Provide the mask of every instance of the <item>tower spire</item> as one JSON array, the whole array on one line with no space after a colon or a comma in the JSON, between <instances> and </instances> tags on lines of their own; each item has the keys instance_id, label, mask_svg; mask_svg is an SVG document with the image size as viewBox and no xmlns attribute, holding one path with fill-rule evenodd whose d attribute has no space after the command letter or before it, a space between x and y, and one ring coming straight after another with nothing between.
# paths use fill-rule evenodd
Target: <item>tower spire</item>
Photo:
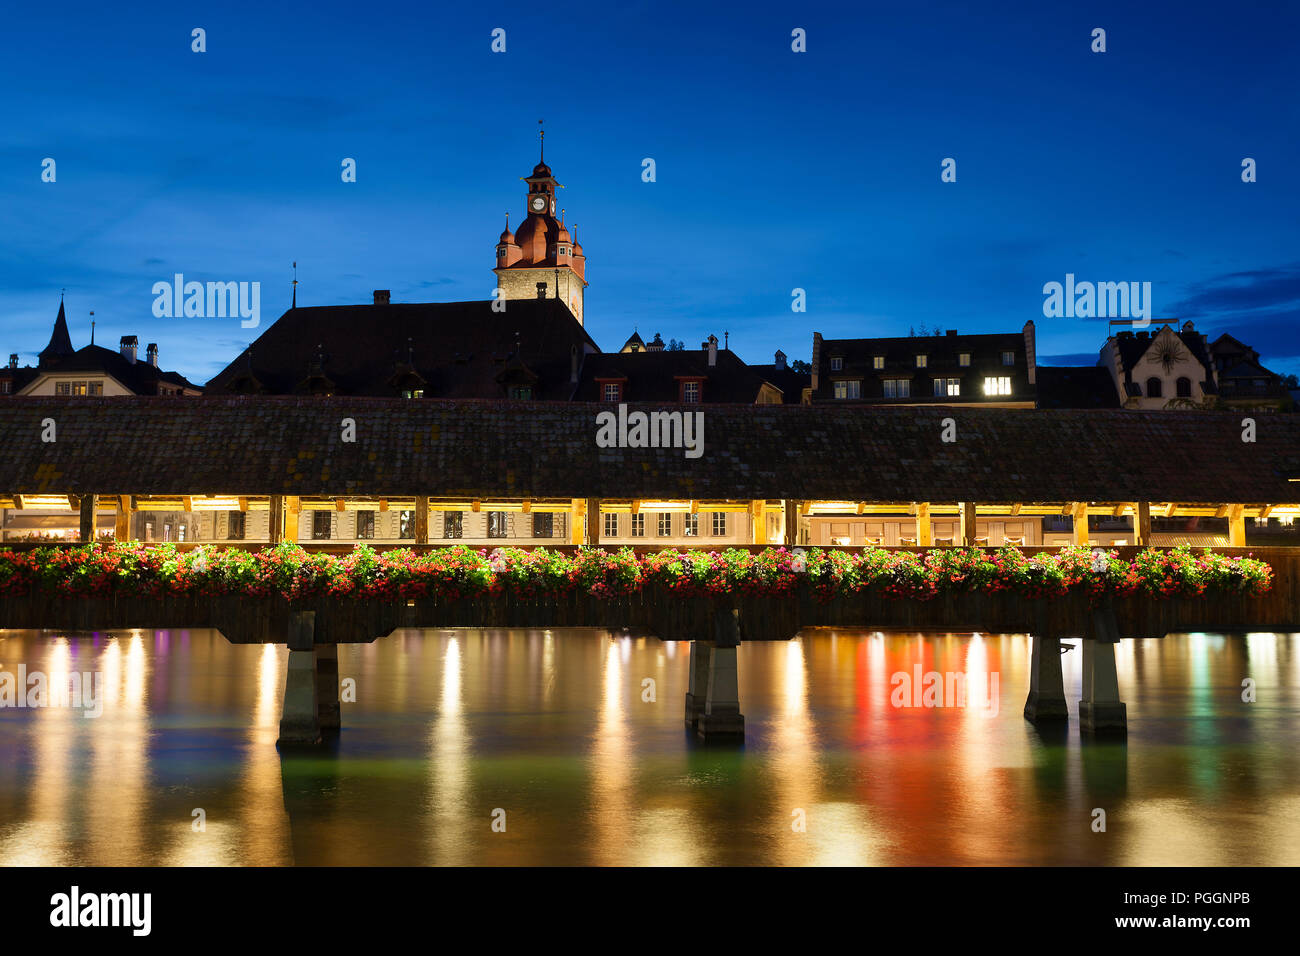
<instances>
[{"instance_id":1,"label":"tower spire","mask_svg":"<svg viewBox=\"0 0 1300 956\"><path fill-rule=\"evenodd\" d=\"M296 276L296 260L293 263L293 274L294 276L292 284L292 300L291 309L296 309L296 287L298 283Z\"/></svg>"},{"instance_id":2,"label":"tower spire","mask_svg":"<svg viewBox=\"0 0 1300 956\"><path fill-rule=\"evenodd\" d=\"M544 163L544 128L539 128L539 161ZM544 120L538 119L539 127L542 127Z\"/></svg>"}]
</instances>

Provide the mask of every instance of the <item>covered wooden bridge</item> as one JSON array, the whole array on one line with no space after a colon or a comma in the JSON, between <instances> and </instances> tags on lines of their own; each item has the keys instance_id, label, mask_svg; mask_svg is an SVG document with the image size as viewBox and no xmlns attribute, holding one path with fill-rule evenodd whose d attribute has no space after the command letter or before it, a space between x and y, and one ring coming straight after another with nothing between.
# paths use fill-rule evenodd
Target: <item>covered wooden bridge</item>
<instances>
[{"instance_id":1,"label":"covered wooden bridge","mask_svg":"<svg viewBox=\"0 0 1300 956\"><path fill-rule=\"evenodd\" d=\"M6 601L0 627L219 626L232 640L288 642L292 649L284 739L314 738L337 717L337 684L329 669L337 642L369 641L402 626L632 626L672 639L695 640L688 714L705 736L735 734L743 725L735 695L735 645L740 639L789 638L803 625L1031 631L1034 635L1034 683L1026 713L1035 718L1065 715L1058 649L1063 635L1085 638L1084 728L1124 727L1115 679L1113 640L1191 629L1300 630L1300 549L1290 547L1284 530L1300 512L1300 416L1213 413L782 406L631 407L623 412L703 414L702 455L688 458L668 419L652 419L654 435L627 433L621 447L601 447L596 441L601 405L320 398L91 399L17 398L0 403L0 507L8 515L75 508L82 537L93 537L100 509L110 509L117 537L139 538L141 515L210 516L206 525L191 519L183 545L212 540L244 548L289 539L309 548L346 549L358 540L424 549L450 543L704 547L786 545L933 547L1014 543L1029 549L1068 542L1132 547L1197 539L1208 525L1231 553L1252 553L1275 566L1275 588L1261 598L1120 601L1096 613L1080 600L1029 602L977 596L918 604L865 597L826 605L807 599L721 608L707 602L670 601L649 591L620 602L541 604L513 601L361 606L161 602L148 607L101 601Z\"/></svg>"}]
</instances>

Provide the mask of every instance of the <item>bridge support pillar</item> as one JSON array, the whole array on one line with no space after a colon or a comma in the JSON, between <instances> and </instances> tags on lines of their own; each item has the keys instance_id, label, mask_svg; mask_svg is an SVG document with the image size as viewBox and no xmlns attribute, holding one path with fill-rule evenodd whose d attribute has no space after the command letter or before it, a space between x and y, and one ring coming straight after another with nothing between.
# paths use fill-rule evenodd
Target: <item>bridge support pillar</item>
<instances>
[{"instance_id":1,"label":"bridge support pillar","mask_svg":"<svg viewBox=\"0 0 1300 956\"><path fill-rule=\"evenodd\" d=\"M1086 636L1082 642L1082 685L1083 695L1079 703L1080 727L1083 732L1097 734L1125 734L1127 730L1126 704L1119 697L1115 649L1119 639L1113 607L1104 606L1094 611L1095 635Z\"/></svg>"},{"instance_id":2,"label":"bridge support pillar","mask_svg":"<svg viewBox=\"0 0 1300 956\"><path fill-rule=\"evenodd\" d=\"M734 610L720 610L715 616L715 642L710 646L700 648L702 653L708 651L707 680L704 705L696 723L696 734L707 742L723 741L740 743L744 737L744 718L740 711L738 695L737 649L740 642L739 611Z\"/></svg>"},{"instance_id":3,"label":"bridge support pillar","mask_svg":"<svg viewBox=\"0 0 1300 956\"><path fill-rule=\"evenodd\" d=\"M284 699L277 746L320 744L325 736L332 736L338 732L340 721L338 682L337 645L316 645L314 641L314 612L291 612L288 637L289 654Z\"/></svg>"},{"instance_id":4,"label":"bridge support pillar","mask_svg":"<svg viewBox=\"0 0 1300 956\"><path fill-rule=\"evenodd\" d=\"M704 712L707 695L711 645L704 641L697 639L690 642L688 681L688 690L685 696L685 725L692 730L696 730L700 715Z\"/></svg>"},{"instance_id":5,"label":"bridge support pillar","mask_svg":"<svg viewBox=\"0 0 1300 956\"><path fill-rule=\"evenodd\" d=\"M1060 642L1058 637L1036 634L1032 638L1030 689L1024 709L1024 717L1031 722L1068 719L1068 709L1064 693Z\"/></svg>"}]
</instances>

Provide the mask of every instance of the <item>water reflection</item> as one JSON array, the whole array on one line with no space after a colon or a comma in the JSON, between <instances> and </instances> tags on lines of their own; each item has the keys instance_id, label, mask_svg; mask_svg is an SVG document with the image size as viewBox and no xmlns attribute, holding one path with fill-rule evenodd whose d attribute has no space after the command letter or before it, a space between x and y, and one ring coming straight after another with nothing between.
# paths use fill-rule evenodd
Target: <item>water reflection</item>
<instances>
[{"instance_id":1,"label":"water reflection","mask_svg":"<svg viewBox=\"0 0 1300 956\"><path fill-rule=\"evenodd\" d=\"M895 635L827 630L806 631L793 642L742 646L738 664L747 743L736 749L700 748L681 723L688 662L685 645L590 631L412 631L340 650L340 676L356 682L337 749L282 758L275 747L288 651L279 646L232 646L210 631L119 632L77 636L0 632L0 666L14 674L20 663L62 687L77 673L101 673L104 714L91 720L69 707L0 708L0 864L184 865L385 863L404 864L1070 864L1300 864L1300 635L1187 635L1121 644L1116 659L1131 725L1127 743L1086 742L1074 721L1058 734L1036 731L1019 716L1029 678L1026 635ZM914 674L963 675L971 706L895 706L895 677ZM1077 648L1061 659L1072 707L1082 688ZM1107 832L1090 828L1096 808L1107 810ZM1253 682L1254 701L1243 700L1243 681Z\"/></svg>"}]
</instances>

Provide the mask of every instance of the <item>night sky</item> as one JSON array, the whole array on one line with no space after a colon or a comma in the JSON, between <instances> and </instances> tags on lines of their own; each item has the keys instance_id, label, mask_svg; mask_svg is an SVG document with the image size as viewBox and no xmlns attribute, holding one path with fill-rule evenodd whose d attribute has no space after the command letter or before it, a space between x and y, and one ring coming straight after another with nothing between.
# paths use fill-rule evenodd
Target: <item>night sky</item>
<instances>
[{"instance_id":1,"label":"night sky","mask_svg":"<svg viewBox=\"0 0 1300 956\"><path fill-rule=\"evenodd\" d=\"M770 362L775 348L807 360L814 330L828 337L905 335L920 327L1012 332L1036 320L1040 364L1093 363L1108 331L1105 319L1044 319L1042 284L1065 279L1152 282L1155 316L1191 319L1212 338L1224 330L1255 346L1275 372L1300 372L1300 183L1300 3L1023 4L827 4L755 3L720 11L710 4L301 4L221 3L180 10L173 4L21 4L8 7L0 36L0 314L1 350L35 364L65 288L74 345L86 345L94 309L98 343L114 348L123 333L160 343L162 365L203 383L259 333L230 318L155 319L151 286L179 272L199 281L261 281L263 329L289 305L292 261L297 260L301 306L370 301L372 289L391 288L394 302L489 299L495 242L509 210L513 227L523 216L524 177L538 159L538 118L545 118L547 161L566 188L559 195L587 255L587 328L604 350L616 349L634 329L695 345L714 332L749 362ZM940 182L940 161L957 159L957 183ZM357 159L357 183L340 181L343 158ZM807 290L807 313L790 312L793 288ZM193 27L206 29L207 53L191 52ZM807 53L791 52L793 28L807 30ZM1241 161L1256 159L1258 182L1242 183ZM57 160L57 182L41 182L43 158ZM1091 52L1093 28L1105 28L1107 53ZM490 51L496 27L506 29L506 53ZM657 182L641 181L645 157L655 159Z\"/></svg>"}]
</instances>

